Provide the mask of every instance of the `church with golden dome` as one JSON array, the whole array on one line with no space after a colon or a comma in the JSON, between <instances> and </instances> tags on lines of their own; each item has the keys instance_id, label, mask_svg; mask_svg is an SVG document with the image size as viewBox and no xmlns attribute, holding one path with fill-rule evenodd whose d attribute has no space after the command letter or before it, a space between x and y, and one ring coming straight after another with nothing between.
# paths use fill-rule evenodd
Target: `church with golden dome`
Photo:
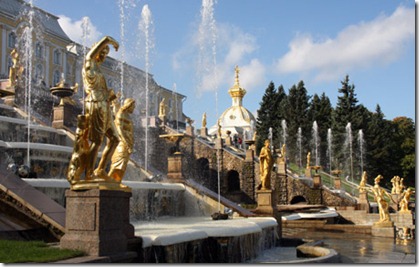
<instances>
[{"instance_id":1,"label":"church with golden dome","mask_svg":"<svg viewBox=\"0 0 419 267\"><path fill-rule=\"evenodd\" d=\"M209 135L217 135L218 131L219 125L221 126L221 133L222 137L227 137L227 131L231 131L231 136L237 134L242 137L246 134L248 138L242 138L245 139L251 139L252 134L255 130L255 126L256 120L253 114L247 109L243 105L243 99L246 93L246 90L240 86L239 79L239 74L240 70L237 65L235 68L235 82L233 86L228 91L232 99L232 105L224 111L218 119L215 125L210 128L208 132Z\"/></svg>"}]
</instances>

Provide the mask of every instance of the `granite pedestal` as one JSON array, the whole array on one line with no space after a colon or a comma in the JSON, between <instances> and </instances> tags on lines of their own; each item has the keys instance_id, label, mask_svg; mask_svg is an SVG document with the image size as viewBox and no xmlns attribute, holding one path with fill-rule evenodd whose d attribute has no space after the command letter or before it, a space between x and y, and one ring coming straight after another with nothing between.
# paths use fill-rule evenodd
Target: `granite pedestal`
<instances>
[{"instance_id":1,"label":"granite pedestal","mask_svg":"<svg viewBox=\"0 0 419 267\"><path fill-rule=\"evenodd\" d=\"M110 190L91 189L82 191L66 190L66 230L64 235L60 241L60 248L83 250L82 251L91 256L105 256L123 253L127 251L128 239L134 238L134 228L129 222L129 200L133 193L120 190Z\"/></svg>"}]
</instances>

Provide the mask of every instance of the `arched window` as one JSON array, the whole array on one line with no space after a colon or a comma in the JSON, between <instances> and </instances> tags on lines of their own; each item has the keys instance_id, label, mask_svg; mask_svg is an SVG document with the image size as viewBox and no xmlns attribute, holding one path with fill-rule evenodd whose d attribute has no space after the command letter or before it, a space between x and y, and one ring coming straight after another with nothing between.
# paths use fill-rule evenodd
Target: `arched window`
<instances>
[{"instance_id":1,"label":"arched window","mask_svg":"<svg viewBox=\"0 0 419 267\"><path fill-rule=\"evenodd\" d=\"M38 58L42 58L43 56L43 47L39 41L37 44L36 42L35 53L36 57Z\"/></svg>"},{"instance_id":2,"label":"arched window","mask_svg":"<svg viewBox=\"0 0 419 267\"><path fill-rule=\"evenodd\" d=\"M16 40L16 34L13 32L11 32L8 37L8 44L9 48L15 48Z\"/></svg>"},{"instance_id":3,"label":"arched window","mask_svg":"<svg viewBox=\"0 0 419 267\"><path fill-rule=\"evenodd\" d=\"M234 170L230 170L227 174L228 184L228 192L235 192L240 191L240 177L238 172Z\"/></svg>"},{"instance_id":4,"label":"arched window","mask_svg":"<svg viewBox=\"0 0 419 267\"><path fill-rule=\"evenodd\" d=\"M57 48L55 51L54 49L53 58L53 63L59 65L61 64L61 53Z\"/></svg>"},{"instance_id":5,"label":"arched window","mask_svg":"<svg viewBox=\"0 0 419 267\"><path fill-rule=\"evenodd\" d=\"M35 79L38 80L42 80L43 78L43 65L41 64L37 64L35 71Z\"/></svg>"},{"instance_id":6,"label":"arched window","mask_svg":"<svg viewBox=\"0 0 419 267\"><path fill-rule=\"evenodd\" d=\"M60 72L57 70L55 70L53 76L53 86L57 85L60 81Z\"/></svg>"}]
</instances>

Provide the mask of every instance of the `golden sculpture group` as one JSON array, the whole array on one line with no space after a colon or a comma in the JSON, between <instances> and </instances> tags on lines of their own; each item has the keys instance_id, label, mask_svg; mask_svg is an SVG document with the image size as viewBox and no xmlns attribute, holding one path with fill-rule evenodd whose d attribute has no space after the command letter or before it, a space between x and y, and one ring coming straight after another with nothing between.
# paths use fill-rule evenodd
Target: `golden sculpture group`
<instances>
[{"instance_id":1,"label":"golden sculpture group","mask_svg":"<svg viewBox=\"0 0 419 267\"><path fill-rule=\"evenodd\" d=\"M367 185L367 173L364 171L358 188L360 193L370 192L373 193L375 199L378 205L379 213L379 221L374 224L377 225L387 224L391 223L389 211L389 204L385 197L394 203L399 205L399 213L411 213L408 207L412 190L409 188L402 192L405 187L403 184L403 179L398 176L394 176L391 181L393 185L390 195L383 187L382 189L379 184L383 176L379 174L374 180L374 186ZM391 194L401 195L400 201L394 200Z\"/></svg>"},{"instance_id":2,"label":"golden sculpture group","mask_svg":"<svg viewBox=\"0 0 419 267\"><path fill-rule=\"evenodd\" d=\"M82 73L86 95L85 102L86 110L86 114L78 116L78 122L74 147L67 174L67 178L71 185L71 189L76 190L80 190L93 188L108 189L116 189L129 190L129 188L121 184L129 158L133 150L133 125L129 115L134 111L135 105L135 101L131 98L125 99L123 106L118 109L118 104L111 105L117 101L117 96L113 90L107 87L106 80L100 68L110 50L108 45L112 45L117 52L119 46L118 42L109 36L105 36L98 43L94 44L85 57ZM97 168L95 168L99 150L106 135L107 141ZM106 167L111 161L111 165L109 173L106 172ZM80 179L84 172L84 180Z\"/></svg>"},{"instance_id":3,"label":"golden sculpture group","mask_svg":"<svg viewBox=\"0 0 419 267\"><path fill-rule=\"evenodd\" d=\"M267 190L271 189L270 176L271 178L271 172L273 164L273 159L270 147L270 142L267 138L267 140L265 140L264 145L261 150L259 155L260 173L261 185L260 183L259 189L263 190Z\"/></svg>"}]
</instances>

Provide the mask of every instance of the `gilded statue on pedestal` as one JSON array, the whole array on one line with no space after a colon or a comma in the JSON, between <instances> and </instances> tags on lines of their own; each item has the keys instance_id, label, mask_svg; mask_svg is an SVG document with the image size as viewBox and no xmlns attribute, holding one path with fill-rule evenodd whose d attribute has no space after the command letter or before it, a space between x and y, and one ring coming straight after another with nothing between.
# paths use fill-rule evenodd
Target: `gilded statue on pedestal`
<instances>
[{"instance_id":1,"label":"gilded statue on pedestal","mask_svg":"<svg viewBox=\"0 0 419 267\"><path fill-rule=\"evenodd\" d=\"M308 152L307 157L307 162L306 169L310 169L310 164L311 156L311 152Z\"/></svg>"},{"instance_id":2,"label":"gilded statue on pedestal","mask_svg":"<svg viewBox=\"0 0 419 267\"><path fill-rule=\"evenodd\" d=\"M221 121L219 118L217 122L218 130L218 136L216 137L221 138L222 136L222 130Z\"/></svg>"},{"instance_id":3,"label":"gilded statue on pedestal","mask_svg":"<svg viewBox=\"0 0 419 267\"><path fill-rule=\"evenodd\" d=\"M79 180L84 171L86 176L87 167L87 163L89 150L88 131L88 127L87 123L86 116L80 114L77 119L77 125L76 134L75 138L73 151L68 168L67 174L67 178L71 185L76 184Z\"/></svg>"},{"instance_id":4,"label":"gilded statue on pedestal","mask_svg":"<svg viewBox=\"0 0 419 267\"><path fill-rule=\"evenodd\" d=\"M287 145L283 144L281 150L281 154L284 161L286 161L286 146Z\"/></svg>"},{"instance_id":5,"label":"gilded statue on pedestal","mask_svg":"<svg viewBox=\"0 0 419 267\"><path fill-rule=\"evenodd\" d=\"M105 167L109 162L113 153L119 142L119 137L113 121L113 115L110 104L117 97L112 89L108 89L105 77L100 68L110 50L109 44L113 45L117 52L119 46L118 42L109 36L105 36L98 43L94 44L90 51L87 53L82 71L82 74L86 92L86 97L85 101L86 107L86 114L88 122L88 137L91 142L86 164L87 170L86 180L99 178L109 180L110 178L105 171ZM105 136L109 139L104 149L99 163L96 169L94 169L98 153Z\"/></svg>"},{"instance_id":6,"label":"gilded statue on pedestal","mask_svg":"<svg viewBox=\"0 0 419 267\"><path fill-rule=\"evenodd\" d=\"M134 129L133 124L130 116L133 112L135 108L135 100L131 98L126 98L123 105L116 114L115 123L120 137L120 141L112 157L111 162L111 167L109 172L109 176L113 178L117 182L121 182L126 170L127 165L130 156L133 151L134 141L134 135L133 137Z\"/></svg>"},{"instance_id":7,"label":"gilded statue on pedestal","mask_svg":"<svg viewBox=\"0 0 419 267\"><path fill-rule=\"evenodd\" d=\"M270 179L271 177L271 171L273 164L273 159L272 154L270 148L270 142L268 138L266 141L265 139L264 146L261 150L259 156L260 171L260 175L261 183L259 187L263 190L267 190L271 189Z\"/></svg>"},{"instance_id":8,"label":"gilded statue on pedestal","mask_svg":"<svg viewBox=\"0 0 419 267\"><path fill-rule=\"evenodd\" d=\"M359 191L359 193L363 193L366 192L367 175L366 171L364 171L359 185L358 187Z\"/></svg>"},{"instance_id":9,"label":"gilded statue on pedestal","mask_svg":"<svg viewBox=\"0 0 419 267\"><path fill-rule=\"evenodd\" d=\"M379 175L375 178L374 183L374 187L367 189L374 194L376 201L378 205L380 219L379 220L376 224L380 224L384 222L391 222L389 212L389 205L385 198L384 198L386 194L391 200L391 195L388 194L384 189L379 186L380 180L384 177L380 175Z\"/></svg>"},{"instance_id":10,"label":"gilded statue on pedestal","mask_svg":"<svg viewBox=\"0 0 419 267\"><path fill-rule=\"evenodd\" d=\"M161 117L165 117L166 115L166 106L164 102L165 102L165 98L163 98L159 104L159 112L158 116Z\"/></svg>"},{"instance_id":11,"label":"gilded statue on pedestal","mask_svg":"<svg viewBox=\"0 0 419 267\"><path fill-rule=\"evenodd\" d=\"M206 113L205 111L202 118L202 128L206 128L207 124L207 120Z\"/></svg>"},{"instance_id":12,"label":"gilded statue on pedestal","mask_svg":"<svg viewBox=\"0 0 419 267\"><path fill-rule=\"evenodd\" d=\"M405 187L403 183L404 178L400 178L399 176L395 176L391 179L392 187L391 194L401 194L403 191Z\"/></svg>"},{"instance_id":13,"label":"gilded statue on pedestal","mask_svg":"<svg viewBox=\"0 0 419 267\"><path fill-rule=\"evenodd\" d=\"M410 213L410 210L408 208L409 203L411 194L412 194L412 190L409 188L403 192L403 196L399 204L400 212L403 213Z\"/></svg>"},{"instance_id":14,"label":"gilded statue on pedestal","mask_svg":"<svg viewBox=\"0 0 419 267\"><path fill-rule=\"evenodd\" d=\"M10 87L15 87L16 85L16 81L23 71L23 67L19 65L19 55L15 47L11 52L11 57L13 65L10 68L9 73L9 77Z\"/></svg>"}]
</instances>

